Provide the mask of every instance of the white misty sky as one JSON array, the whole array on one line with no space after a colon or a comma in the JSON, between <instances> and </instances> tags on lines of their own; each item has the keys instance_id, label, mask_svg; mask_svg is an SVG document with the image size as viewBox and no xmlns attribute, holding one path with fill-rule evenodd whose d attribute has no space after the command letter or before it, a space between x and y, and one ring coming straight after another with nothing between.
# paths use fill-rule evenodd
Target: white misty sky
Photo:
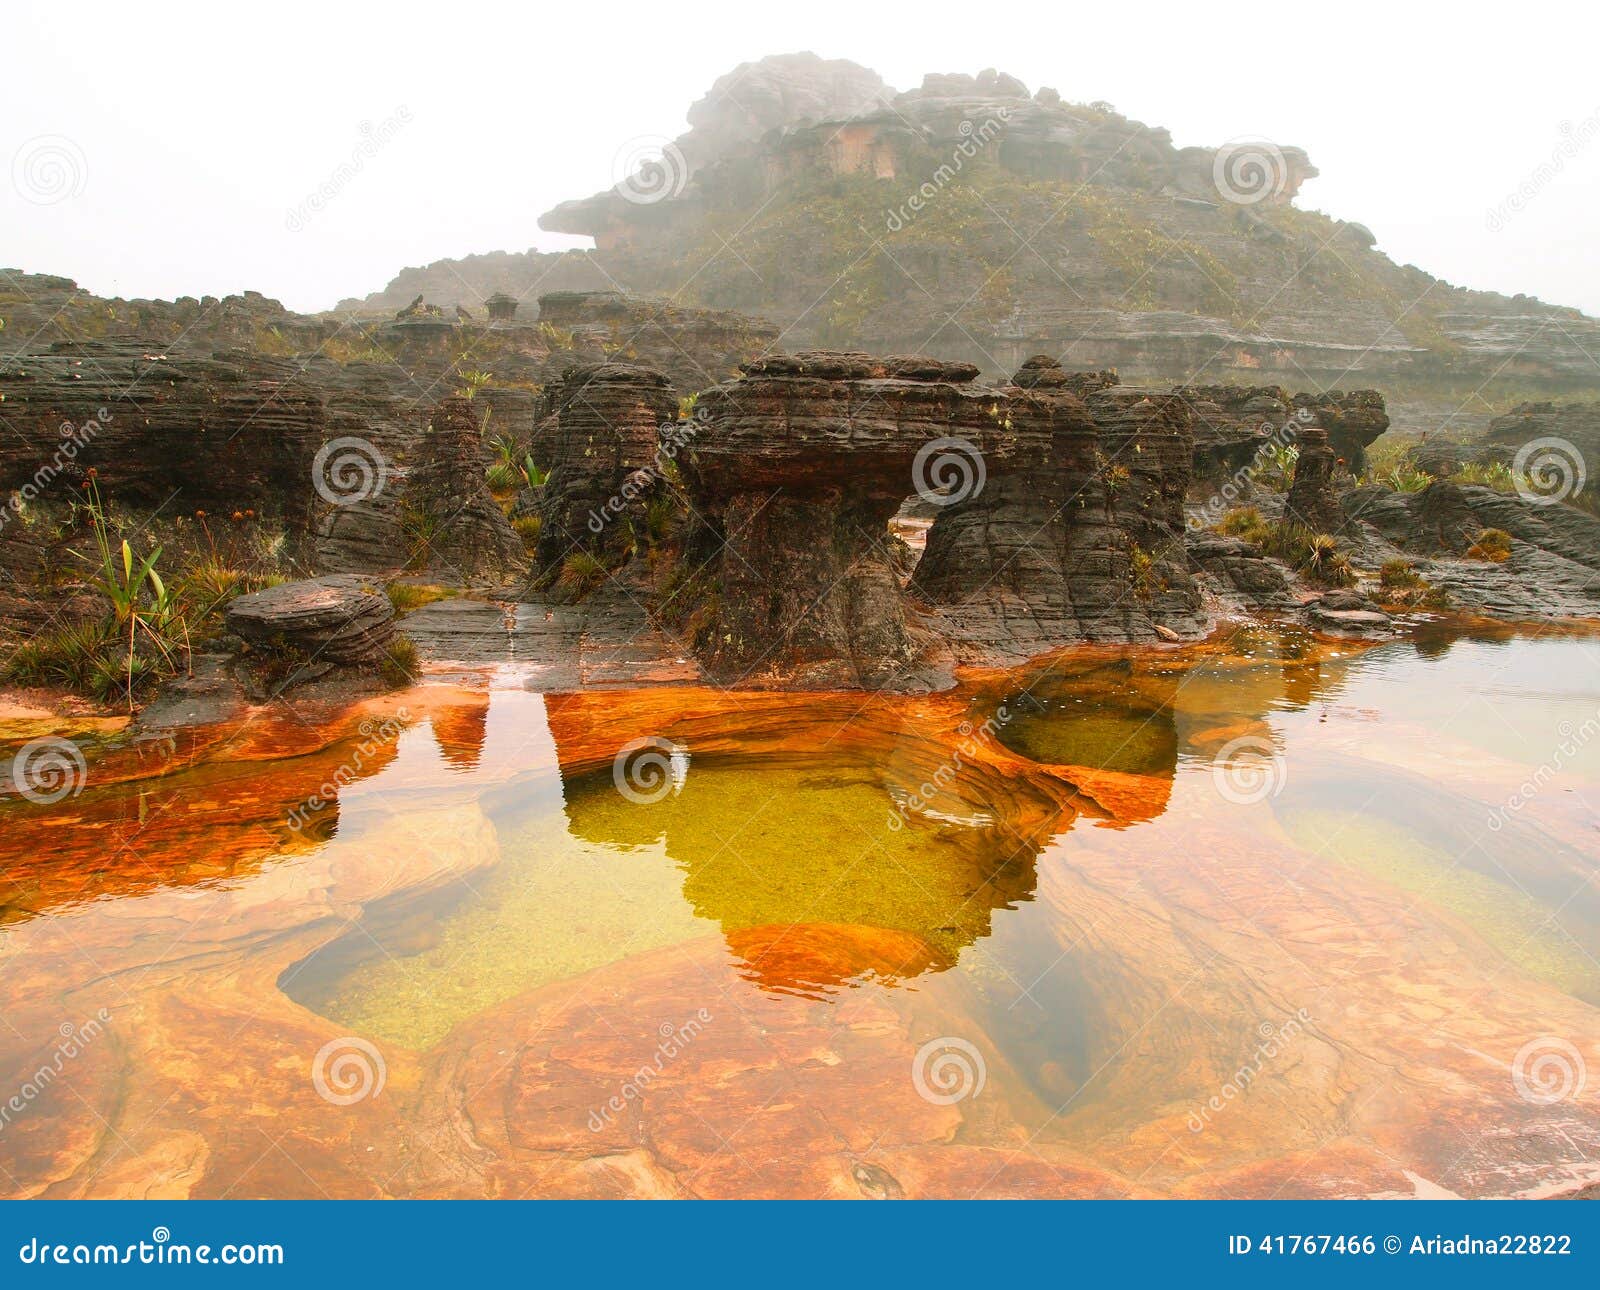
<instances>
[{"instance_id":1,"label":"white misty sky","mask_svg":"<svg viewBox=\"0 0 1600 1290\"><path fill-rule=\"evenodd\" d=\"M67 275L99 294L168 297L259 290L305 312L381 288L401 267L478 252L587 244L538 230L536 216L559 201L610 186L616 152L634 137L682 133L686 107L737 62L804 48L869 65L899 90L915 86L924 72L1000 69L1077 101L1108 100L1132 118L1168 127L1181 147L1256 135L1305 148L1323 174L1303 189L1298 204L1368 224L1387 253L1463 285L1530 294L1600 315L1600 80L1594 75L1600 4L1527 1L1512 8L1277 3L982 6L966 3L642 4L339 3L149 4L7 0L0 120L0 265ZM376 127L405 109L411 120L297 233L285 217L359 149L363 121ZM49 206L27 201L16 175L43 135L65 139L80 190ZM1485 217L1586 123L1590 140L1501 231Z\"/></svg>"}]
</instances>

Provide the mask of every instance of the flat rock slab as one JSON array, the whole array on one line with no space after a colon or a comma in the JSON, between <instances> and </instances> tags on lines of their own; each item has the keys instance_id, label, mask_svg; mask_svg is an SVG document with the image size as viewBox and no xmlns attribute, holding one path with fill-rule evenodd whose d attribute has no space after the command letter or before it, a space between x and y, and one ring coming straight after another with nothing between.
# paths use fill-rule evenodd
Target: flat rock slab
<instances>
[{"instance_id":1,"label":"flat rock slab","mask_svg":"<svg viewBox=\"0 0 1600 1290\"><path fill-rule=\"evenodd\" d=\"M1339 589L1326 593L1306 606L1309 623L1315 630L1342 635L1368 637L1387 635L1393 629L1393 622L1389 615L1359 593L1350 589Z\"/></svg>"},{"instance_id":2,"label":"flat rock slab","mask_svg":"<svg viewBox=\"0 0 1600 1290\"><path fill-rule=\"evenodd\" d=\"M546 689L697 681L703 676L697 664L683 656L680 645L654 628L642 607L625 594L608 588L577 605L530 602L496 602L461 598L436 602L420 608L405 617L402 628L428 662L473 665L500 664L525 672L530 683Z\"/></svg>"},{"instance_id":3,"label":"flat rock slab","mask_svg":"<svg viewBox=\"0 0 1600 1290\"><path fill-rule=\"evenodd\" d=\"M226 615L227 628L253 646L269 647L281 642L301 651L314 661L338 664L369 663L383 653L394 636L394 611L387 597L359 575L342 574L288 583L243 596L229 604Z\"/></svg>"}]
</instances>

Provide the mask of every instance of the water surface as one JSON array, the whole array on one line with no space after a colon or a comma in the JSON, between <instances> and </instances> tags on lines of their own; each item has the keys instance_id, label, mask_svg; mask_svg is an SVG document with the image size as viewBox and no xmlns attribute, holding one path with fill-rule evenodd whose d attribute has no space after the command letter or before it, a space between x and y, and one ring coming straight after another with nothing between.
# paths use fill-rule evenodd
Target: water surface
<instances>
[{"instance_id":1,"label":"water surface","mask_svg":"<svg viewBox=\"0 0 1600 1290\"><path fill-rule=\"evenodd\" d=\"M425 686L327 726L228 730L179 752L94 744L83 792L51 806L0 801L6 853L0 943L0 1081L34 1090L0 1128L0 1178L15 1195L1215 1195L1532 1194L1576 1186L1600 1173L1600 1111L1586 1082L1600 1055L1600 739L1600 670L1592 638L1440 637L1362 650L1257 627L1221 645L1181 651L1087 651L930 697L729 694L692 688L542 696L507 672L472 688Z\"/></svg>"}]
</instances>

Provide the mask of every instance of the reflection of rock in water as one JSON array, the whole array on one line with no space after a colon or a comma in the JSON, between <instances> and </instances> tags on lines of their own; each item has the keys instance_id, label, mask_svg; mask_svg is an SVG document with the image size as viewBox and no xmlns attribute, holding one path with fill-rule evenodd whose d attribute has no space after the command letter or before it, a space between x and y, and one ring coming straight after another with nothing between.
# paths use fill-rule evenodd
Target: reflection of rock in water
<instances>
[{"instance_id":1,"label":"reflection of rock in water","mask_svg":"<svg viewBox=\"0 0 1600 1290\"><path fill-rule=\"evenodd\" d=\"M469 696L468 702L433 712L431 719L433 734L446 761L458 771L469 772L478 768L486 736L490 699L487 691Z\"/></svg>"},{"instance_id":2,"label":"reflection of rock in water","mask_svg":"<svg viewBox=\"0 0 1600 1290\"><path fill-rule=\"evenodd\" d=\"M628 800L614 782L612 759L630 741L616 714L574 695L551 701L550 717L562 767L569 827L575 836L611 846L642 847L660 844L683 871L683 893L698 915L715 920L752 975L770 987L805 991L836 986L858 977L903 978L952 966L963 948L989 933L992 911L1031 898L1034 859L1044 840L1070 823L1069 786L1052 793L990 764L1005 749L961 719L962 707L944 703L936 720L888 703L863 713L860 697L741 696L737 702L695 695L661 701L656 735L687 750L688 773L650 801Z\"/></svg>"},{"instance_id":3,"label":"reflection of rock in water","mask_svg":"<svg viewBox=\"0 0 1600 1290\"><path fill-rule=\"evenodd\" d=\"M1006 828L960 825L914 815L899 819L879 768L818 753L747 760L696 756L680 790L652 802L631 802L618 793L607 772L587 774L566 782L566 809L573 834L610 845L643 846L658 842L683 871L683 893L698 915L715 920L756 978L776 988L827 988L867 974L892 979L951 967L962 949L989 932L992 911L1031 898L1035 849ZM982 787L974 782L964 792L979 795Z\"/></svg>"},{"instance_id":4,"label":"reflection of rock in water","mask_svg":"<svg viewBox=\"0 0 1600 1290\"><path fill-rule=\"evenodd\" d=\"M1002 729L1000 736L1007 746L1033 761L1171 778L1177 761L1177 737L1172 707L1181 674L1174 669L1146 666L1133 659L1080 658L1060 662L1029 679L1025 689L1007 697L1006 708L1017 713Z\"/></svg>"}]
</instances>

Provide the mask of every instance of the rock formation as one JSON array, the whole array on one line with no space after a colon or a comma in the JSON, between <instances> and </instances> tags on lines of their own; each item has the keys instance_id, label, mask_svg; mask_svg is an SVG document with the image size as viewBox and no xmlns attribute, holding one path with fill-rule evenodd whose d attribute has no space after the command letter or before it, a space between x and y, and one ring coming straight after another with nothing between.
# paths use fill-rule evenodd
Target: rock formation
<instances>
[{"instance_id":1,"label":"rock formation","mask_svg":"<svg viewBox=\"0 0 1600 1290\"><path fill-rule=\"evenodd\" d=\"M629 361L656 369L667 375L675 387L688 391L701 389L735 375L739 363L762 355L775 345L779 329L769 323L733 311L685 308L665 301L626 295L615 291L558 291L539 296L539 323L569 334L582 361Z\"/></svg>"},{"instance_id":2,"label":"rock formation","mask_svg":"<svg viewBox=\"0 0 1600 1290\"><path fill-rule=\"evenodd\" d=\"M1333 533L1343 526L1345 518L1335 495L1333 481L1336 459L1327 431L1319 427L1306 427L1298 436L1299 450L1292 481L1285 504L1285 519L1318 533Z\"/></svg>"},{"instance_id":3,"label":"rock formation","mask_svg":"<svg viewBox=\"0 0 1600 1290\"><path fill-rule=\"evenodd\" d=\"M1104 383L1099 374L1066 374L1054 359L1036 357L1024 365L1004 392L1005 428L984 458L989 478L982 491L939 508L911 584L913 592L940 609L946 629L965 651L986 659L1027 657L1075 640L1156 640L1159 625L1184 634L1199 630L1198 600L1183 552L1181 508L1192 456L1189 409L1181 398Z\"/></svg>"},{"instance_id":4,"label":"rock formation","mask_svg":"<svg viewBox=\"0 0 1600 1290\"><path fill-rule=\"evenodd\" d=\"M1293 445L1301 430L1315 426L1326 432L1326 441L1353 474L1364 467L1366 448L1390 426L1384 395L1375 390L1337 391L1291 394L1282 386L1187 386L1176 389L1191 403L1195 416L1195 478L1220 482L1258 461L1264 447Z\"/></svg>"},{"instance_id":5,"label":"rock formation","mask_svg":"<svg viewBox=\"0 0 1600 1290\"><path fill-rule=\"evenodd\" d=\"M744 377L701 395L706 428L689 452L685 472L696 512L708 525L684 559L711 568L715 586L700 593L710 611L696 642L715 674L738 680L772 677L814 686L915 686L934 677L952 649L956 662L1011 662L1083 640L1148 640L1200 631L1205 621L1183 549L1183 503L1192 455L1189 406L1178 396L1107 384L1100 374L1067 374L1050 358L1032 359L1003 390L973 384L974 368L919 358L873 358L857 353L809 352L747 364ZM936 511L924 553L904 590L901 560L886 523L913 489Z\"/></svg>"},{"instance_id":6,"label":"rock formation","mask_svg":"<svg viewBox=\"0 0 1600 1290\"><path fill-rule=\"evenodd\" d=\"M1383 385L1403 428L1427 427L1435 411L1462 425L1454 384L1469 376L1487 395L1532 384L1566 400L1600 388L1592 362L1600 321L1528 298L1459 289L1384 256L1369 229L1296 207L1299 187L1317 172L1300 149L1238 140L1218 148L1176 148L1167 130L1128 119L1106 103L1073 103L1000 72L928 76L920 88L894 97L867 69L789 55L739 67L690 111L693 128L634 180L546 213L544 227L595 237L594 254L475 257L403 273L368 305L395 309L424 287L430 299L478 300L495 290L615 287L760 313L788 327L792 342L969 358L998 380L1033 352L1050 352L1072 366L1113 366L1140 384L1204 379L1251 387L1289 376L1320 386ZM1014 258L1016 228L1033 228L1028 255ZM1333 450L1358 468L1333 424ZM1394 300L1415 301L1397 320Z\"/></svg>"},{"instance_id":7,"label":"rock formation","mask_svg":"<svg viewBox=\"0 0 1600 1290\"><path fill-rule=\"evenodd\" d=\"M413 537L418 548L410 563L418 567L441 569L453 583L488 579L500 583L527 563L522 542L491 494L485 477L488 459L473 401L454 396L441 402L431 415L419 449L420 461L409 471L404 502L414 525Z\"/></svg>"},{"instance_id":8,"label":"rock formation","mask_svg":"<svg viewBox=\"0 0 1600 1290\"><path fill-rule=\"evenodd\" d=\"M537 500L541 524L535 562L534 586L549 587L570 557L580 554L592 555L608 568L617 566L634 550L643 527L643 510L657 487L662 428L676 425L677 405L666 376L649 368L621 363L602 363L571 368L554 389L554 430L547 442L550 458L549 476Z\"/></svg>"},{"instance_id":9,"label":"rock formation","mask_svg":"<svg viewBox=\"0 0 1600 1290\"><path fill-rule=\"evenodd\" d=\"M57 342L40 351L0 358L0 409L7 432L0 439L0 495L21 489L27 502L64 494L59 478L96 468L105 494L140 509L175 508L225 513L246 509L280 518L297 532L308 527L316 497L310 487L312 461L329 428L327 410L314 385L287 363L237 349L212 356L162 354L136 342Z\"/></svg>"},{"instance_id":10,"label":"rock formation","mask_svg":"<svg viewBox=\"0 0 1600 1290\"><path fill-rule=\"evenodd\" d=\"M284 584L236 598L226 609L226 627L254 647L270 650L287 648L310 664L369 665L380 659L394 637L394 613L388 598L355 575L334 575Z\"/></svg>"},{"instance_id":11,"label":"rock formation","mask_svg":"<svg viewBox=\"0 0 1600 1290\"><path fill-rule=\"evenodd\" d=\"M908 609L887 530L888 520L918 485L915 468L926 444L958 437L979 448L995 442L1004 403L993 391L973 386L975 367L920 358L874 359L863 354L814 352L747 363L742 378L701 393L698 410L706 426L688 449L683 470L696 510L715 532L702 537L713 561L712 615L699 645L715 673L740 681L778 674L815 687L881 686L909 683L936 642ZM938 481L971 488L978 463L957 444L955 466L967 477Z\"/></svg>"}]
</instances>

